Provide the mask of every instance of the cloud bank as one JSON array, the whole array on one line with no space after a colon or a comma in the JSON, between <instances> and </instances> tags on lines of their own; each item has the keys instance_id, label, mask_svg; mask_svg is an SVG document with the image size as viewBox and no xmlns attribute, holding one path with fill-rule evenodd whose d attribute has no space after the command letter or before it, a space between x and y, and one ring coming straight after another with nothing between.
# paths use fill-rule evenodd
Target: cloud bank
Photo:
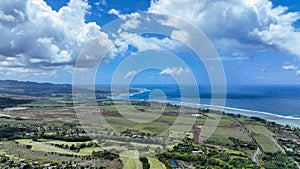
<instances>
[{"instance_id":1,"label":"cloud bank","mask_svg":"<svg viewBox=\"0 0 300 169\"><path fill-rule=\"evenodd\" d=\"M268 0L216 0L212 1L206 0L152 0L149 10L150 13L161 13L178 17L191 23L192 23L198 27L213 41L217 48L222 48L234 50L258 50L268 48L276 49L300 57L300 48L296 46L300 45L300 32L293 24L300 19L300 12L289 12L287 7L280 6L274 7L272 3ZM177 24L169 21L164 21L168 24Z\"/></svg>"},{"instance_id":2,"label":"cloud bank","mask_svg":"<svg viewBox=\"0 0 300 169\"><path fill-rule=\"evenodd\" d=\"M179 46L172 39L180 39L188 43L190 37L188 33L177 30L173 31L170 38L159 39L155 37L145 37L130 33L130 30L137 28L141 26L138 13L124 14L115 9L111 9L108 13L113 14L126 21L120 28L119 36L122 40L113 42L106 33L101 32L101 27L94 22L86 22L85 17L89 8L91 8L85 0L72 0L65 6L55 11L42 0L0 0L0 37L1 41L0 48L0 75L9 77L13 76L36 75L55 75L58 69L65 70L71 70L75 63L78 55L84 56L80 66L82 69L97 60L97 56L102 55L101 51L105 51L115 43L117 47L111 49L110 58L127 52L131 44L137 51L154 50L174 50ZM276 50L300 57L300 30L294 25L300 18L300 12L289 12L287 7L279 6L275 7L270 0L216 0L212 1L206 0L152 0L148 12L151 13L159 13L176 16L193 24L201 29L214 43L217 48L235 53L235 49L243 54L249 52L264 50ZM177 74L184 73L185 69L168 68L161 74ZM291 64L287 65L285 64L280 67L285 70L298 70L297 66ZM244 56L235 56L233 55L222 59L223 60L244 60ZM176 21L165 20L161 23L172 27L176 27ZM83 46L85 50L81 50Z\"/></svg>"},{"instance_id":3,"label":"cloud bank","mask_svg":"<svg viewBox=\"0 0 300 169\"><path fill-rule=\"evenodd\" d=\"M188 73L190 73L190 69L189 68L175 67L168 67L166 68L159 73L162 75L168 75L175 76L182 75Z\"/></svg>"},{"instance_id":4,"label":"cloud bank","mask_svg":"<svg viewBox=\"0 0 300 169\"><path fill-rule=\"evenodd\" d=\"M87 23L84 20L86 12L90 7L86 1L75 0L71 0L68 5L61 8L57 11L52 10L43 0L2 0L0 3L0 37L1 41L0 48L0 58L1 74L4 75L10 76L15 73L16 75L21 72L26 73L44 74L69 65L74 65L76 58L78 55L82 46L88 41L90 37L100 32L100 26L93 22Z\"/></svg>"}]
</instances>

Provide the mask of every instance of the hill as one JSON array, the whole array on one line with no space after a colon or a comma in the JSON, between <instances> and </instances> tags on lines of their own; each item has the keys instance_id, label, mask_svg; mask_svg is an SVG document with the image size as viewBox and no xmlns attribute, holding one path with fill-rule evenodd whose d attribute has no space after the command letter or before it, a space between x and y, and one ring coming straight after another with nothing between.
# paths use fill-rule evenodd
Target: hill
<instances>
[{"instance_id":1,"label":"hill","mask_svg":"<svg viewBox=\"0 0 300 169\"><path fill-rule=\"evenodd\" d=\"M72 92L72 86L69 84L59 84L45 83L41 83L25 81L7 80L0 80L0 94L8 94L19 95L38 96L47 96L60 95L71 94Z\"/></svg>"}]
</instances>

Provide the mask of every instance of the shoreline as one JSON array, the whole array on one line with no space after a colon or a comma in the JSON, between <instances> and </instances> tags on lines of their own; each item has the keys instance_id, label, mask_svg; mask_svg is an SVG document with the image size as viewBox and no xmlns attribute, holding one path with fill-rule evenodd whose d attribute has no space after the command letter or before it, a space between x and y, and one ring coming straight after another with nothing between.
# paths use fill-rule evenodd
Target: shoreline
<instances>
[{"instance_id":1,"label":"shoreline","mask_svg":"<svg viewBox=\"0 0 300 169\"><path fill-rule=\"evenodd\" d=\"M250 117L258 117L265 120L270 122L274 122L281 125L287 125L300 128L300 118L291 116L285 116L267 112L253 110L234 108L232 107L220 106L204 104L189 103L185 102L169 101L167 103L185 106L203 109L216 110L220 110L224 112L226 114L233 114L237 115L239 114L243 116ZM150 101L152 100L148 100L146 101Z\"/></svg>"},{"instance_id":2,"label":"shoreline","mask_svg":"<svg viewBox=\"0 0 300 169\"><path fill-rule=\"evenodd\" d=\"M237 115L239 114L243 116L250 117L258 117L269 122L274 122L277 124L283 125L287 125L300 128L300 118L297 117L287 116L280 115L267 112L244 109L242 109L229 107L223 106L225 107L213 105L189 103L185 102L171 101L166 102L167 103L180 106L185 106L195 108L224 111L223 112L226 114L233 114ZM128 100L120 98L119 98L116 100L136 101L147 101L162 102L162 100L153 100L133 99ZM113 98L109 98L107 99L111 99Z\"/></svg>"},{"instance_id":3,"label":"shoreline","mask_svg":"<svg viewBox=\"0 0 300 169\"><path fill-rule=\"evenodd\" d=\"M253 110L243 109L228 107L222 107L224 108L223 111L227 114L238 114L249 117L258 117L265 120L269 122L274 122L281 125L287 125L295 127L300 127L300 118L295 117L291 116L285 116L268 112L259 111ZM220 110L221 106L207 105L203 105L201 106L208 107L212 107L212 109L215 107L219 108Z\"/></svg>"},{"instance_id":4,"label":"shoreline","mask_svg":"<svg viewBox=\"0 0 300 169\"><path fill-rule=\"evenodd\" d=\"M234 114L238 115L239 114L248 117L258 117L265 120L270 122L274 122L281 125L287 125L300 128L300 117L286 116L263 111L251 110L247 109L243 109L231 107L222 106L205 104L200 104L187 102L183 102L167 100L166 103L196 108L214 110L220 110L227 114ZM136 99L130 99L129 97L147 92L151 92L151 90L144 88L137 88L141 90L140 91L135 93L131 93L126 95L122 95L107 97L109 99L117 99L133 101L153 101L160 102L163 100L156 100ZM127 96L128 100L123 98L125 97L123 96Z\"/></svg>"}]
</instances>

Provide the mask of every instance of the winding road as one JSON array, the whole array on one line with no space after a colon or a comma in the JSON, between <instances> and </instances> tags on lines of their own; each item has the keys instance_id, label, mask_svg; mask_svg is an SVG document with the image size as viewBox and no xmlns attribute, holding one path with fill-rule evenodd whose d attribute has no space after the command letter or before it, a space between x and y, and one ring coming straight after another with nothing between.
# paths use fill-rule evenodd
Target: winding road
<instances>
[{"instance_id":1,"label":"winding road","mask_svg":"<svg viewBox=\"0 0 300 169\"><path fill-rule=\"evenodd\" d=\"M251 158L252 160L253 161L258 165L260 166L257 156L257 155L261 153L260 148L258 147L254 154L253 154Z\"/></svg>"}]
</instances>

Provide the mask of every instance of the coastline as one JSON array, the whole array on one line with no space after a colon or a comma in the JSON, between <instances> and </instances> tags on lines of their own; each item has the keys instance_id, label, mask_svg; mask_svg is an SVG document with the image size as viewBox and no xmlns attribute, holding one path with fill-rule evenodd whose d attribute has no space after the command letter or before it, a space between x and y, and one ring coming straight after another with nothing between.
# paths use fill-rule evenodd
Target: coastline
<instances>
[{"instance_id":1,"label":"coastline","mask_svg":"<svg viewBox=\"0 0 300 169\"><path fill-rule=\"evenodd\" d=\"M129 97L139 94L145 93L146 92L150 92L151 90L144 88L130 88L133 89L140 90L137 92L129 93L123 92L125 93L120 93L117 95L105 96L109 99L117 99L128 100L123 98L125 97L129 99Z\"/></svg>"},{"instance_id":2,"label":"coastline","mask_svg":"<svg viewBox=\"0 0 300 169\"><path fill-rule=\"evenodd\" d=\"M281 125L289 125L295 127L299 127L300 129L300 118L289 116L285 116L271 113L267 112L258 111L245 109L241 109L223 106L210 105L206 104L199 104L182 102L170 101L168 101L168 103L173 104L180 105L197 108L213 110L222 110L224 113L229 114L233 114L238 115L238 114L249 117L258 117L265 120L270 122L274 122Z\"/></svg>"},{"instance_id":3,"label":"coastline","mask_svg":"<svg viewBox=\"0 0 300 169\"><path fill-rule=\"evenodd\" d=\"M168 100L166 103L179 105L197 108L214 110L222 110L224 113L229 114L238 114L249 117L258 117L265 120L270 122L274 122L281 125L289 125L295 127L299 127L300 129L300 117L286 116L263 111L259 111L246 109L243 109L231 107L213 105L205 104L199 104L187 102L183 102ZM139 92L127 94L128 95L122 95L116 96L108 97L108 99L120 99L124 100L143 101L155 101L160 102L163 100L159 100L139 99L130 99L129 97L147 92L150 92L151 90L144 88L136 88L140 90ZM127 98L125 100L124 96Z\"/></svg>"},{"instance_id":4,"label":"coastline","mask_svg":"<svg viewBox=\"0 0 300 169\"><path fill-rule=\"evenodd\" d=\"M258 111L245 109L241 109L229 107L222 107L224 108L224 112L228 114L238 114L249 117L258 117L267 121L272 122L283 125L287 125L295 127L300 127L300 118L295 117L291 116L286 116L275 114L268 112ZM201 105L205 108L209 107L213 109L214 107L220 109L221 107L222 106L205 105Z\"/></svg>"}]
</instances>

